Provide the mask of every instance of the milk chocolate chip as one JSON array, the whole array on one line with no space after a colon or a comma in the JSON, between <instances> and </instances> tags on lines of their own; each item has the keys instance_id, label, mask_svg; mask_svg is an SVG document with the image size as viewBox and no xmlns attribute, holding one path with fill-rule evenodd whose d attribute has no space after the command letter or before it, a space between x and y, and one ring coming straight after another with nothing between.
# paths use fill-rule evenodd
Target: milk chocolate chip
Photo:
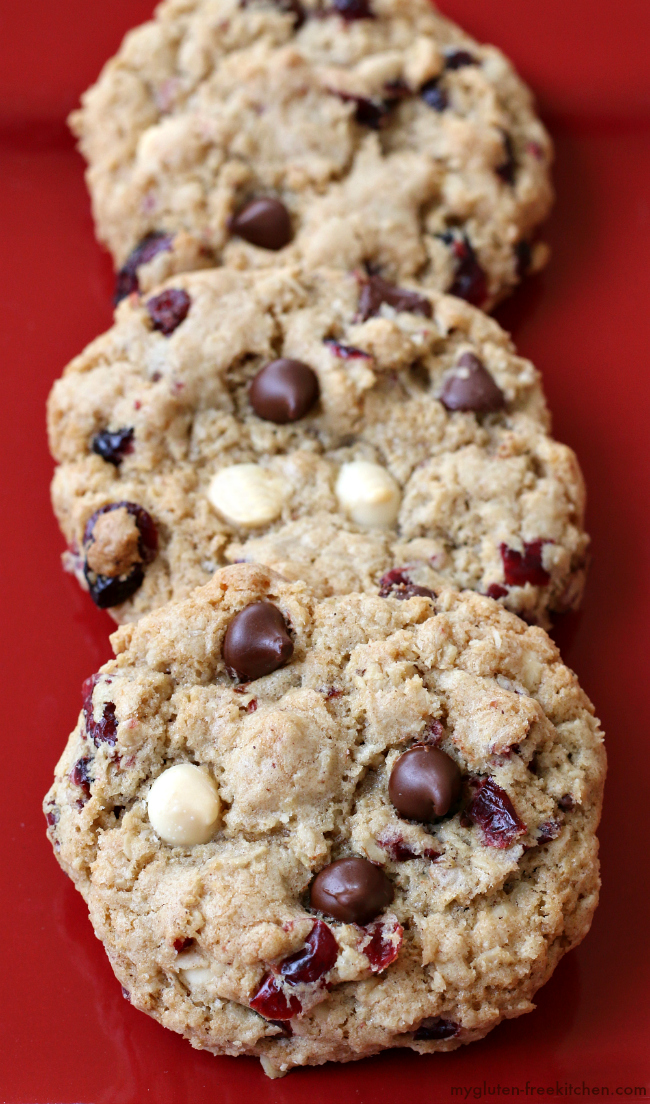
<instances>
[{"instance_id":1,"label":"milk chocolate chip","mask_svg":"<svg viewBox=\"0 0 650 1104\"><path fill-rule=\"evenodd\" d=\"M273 251L279 251L292 240L293 234L289 212L282 202L272 197L261 197L245 204L230 220L229 227L232 233L237 235L253 245Z\"/></svg>"},{"instance_id":2,"label":"milk chocolate chip","mask_svg":"<svg viewBox=\"0 0 650 1104\"><path fill-rule=\"evenodd\" d=\"M351 857L337 860L321 870L312 883L310 894L311 907L346 923L365 924L374 919L393 900L394 892L392 884L380 867L363 858Z\"/></svg>"},{"instance_id":3,"label":"milk chocolate chip","mask_svg":"<svg viewBox=\"0 0 650 1104\"><path fill-rule=\"evenodd\" d=\"M441 750L430 745L421 745L412 748L397 759L391 772L389 783L389 795L391 802L401 817L422 822L431 822L445 816L459 797L461 786L461 772L454 760Z\"/></svg>"},{"instance_id":4,"label":"milk chocolate chip","mask_svg":"<svg viewBox=\"0 0 650 1104\"><path fill-rule=\"evenodd\" d=\"M226 664L242 681L250 681L261 677L285 665L293 654L293 643L287 631L286 623L279 609L271 602L259 601L247 606L232 618L225 635L223 646L223 657Z\"/></svg>"},{"instance_id":5,"label":"milk chocolate chip","mask_svg":"<svg viewBox=\"0 0 650 1104\"><path fill-rule=\"evenodd\" d=\"M440 398L443 405L450 411L471 411L477 413L495 412L504 408L506 404L505 396L483 364L473 353L467 352L460 357L452 374L446 380Z\"/></svg>"},{"instance_id":6,"label":"milk chocolate chip","mask_svg":"<svg viewBox=\"0 0 650 1104\"><path fill-rule=\"evenodd\" d=\"M319 391L318 380L313 370L302 361L285 358L281 358L266 365L255 376L250 387L249 396L252 407L259 417L277 424L284 424L296 421L304 417L317 401Z\"/></svg>"}]
</instances>

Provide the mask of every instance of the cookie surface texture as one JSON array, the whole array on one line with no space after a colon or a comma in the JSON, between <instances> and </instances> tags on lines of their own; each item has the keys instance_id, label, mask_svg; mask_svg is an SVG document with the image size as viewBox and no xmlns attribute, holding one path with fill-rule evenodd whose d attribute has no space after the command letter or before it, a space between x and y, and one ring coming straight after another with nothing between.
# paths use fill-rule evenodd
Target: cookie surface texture
<instances>
[{"instance_id":1,"label":"cookie surface texture","mask_svg":"<svg viewBox=\"0 0 650 1104\"><path fill-rule=\"evenodd\" d=\"M88 903L92 923L131 1002L203 1050L259 1056L272 1077L297 1065L357 1059L394 1046L430 1053L479 1039L498 1023L531 1010L533 997L563 955L587 933L598 896L597 828L605 770L602 735L591 705L548 636L480 595L444 590L436 600L419 595L403 600L360 594L318 600L304 583L289 583L259 565L233 565L187 599L119 629L111 639L117 656L85 685L84 709L62 757L44 807L56 856ZM263 677L242 684L221 657L227 629L237 615L258 602L275 607L292 639L293 653ZM408 810L422 819L404 820L397 807L428 788L438 806ZM238 654L259 643L253 630Z\"/></svg>"},{"instance_id":2,"label":"cookie surface texture","mask_svg":"<svg viewBox=\"0 0 650 1104\"><path fill-rule=\"evenodd\" d=\"M323 269L306 275L295 268L239 272L222 268L180 275L150 297L131 296L118 306L115 326L77 357L54 387L49 404L50 442L58 466L53 485L54 508L69 545L67 562L100 605L111 608L118 621L132 619L207 582L216 568L237 560L265 563L290 578L305 578L322 596L353 591L448 585L489 593L529 619L544 624L549 610L566 610L578 604L584 580L588 540L583 529L584 487L573 451L551 439L538 372L517 356L507 336L492 319L457 298ZM163 302L168 334L156 326Z\"/></svg>"},{"instance_id":3,"label":"cookie surface texture","mask_svg":"<svg viewBox=\"0 0 650 1104\"><path fill-rule=\"evenodd\" d=\"M420 278L428 287L457 294L480 306L491 306L528 272L544 264L547 250L533 235L551 206L551 141L536 115L530 93L498 49L478 44L423 0L366 0L329 6L217 0L165 0L153 20L131 32L70 120L88 164L87 175L99 237L109 248L120 272L117 295L148 289L175 272L222 263L243 267L296 261L349 269L366 264L389 280Z\"/></svg>"}]
</instances>

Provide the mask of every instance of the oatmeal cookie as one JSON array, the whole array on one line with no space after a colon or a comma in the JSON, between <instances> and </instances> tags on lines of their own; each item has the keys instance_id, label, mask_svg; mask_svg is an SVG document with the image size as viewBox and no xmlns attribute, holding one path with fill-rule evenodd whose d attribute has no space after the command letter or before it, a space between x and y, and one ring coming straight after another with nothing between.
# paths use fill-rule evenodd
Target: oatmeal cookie
<instances>
[{"instance_id":1,"label":"oatmeal cookie","mask_svg":"<svg viewBox=\"0 0 650 1104\"><path fill-rule=\"evenodd\" d=\"M544 264L547 249L533 238L551 203L551 141L535 113L530 93L498 49L478 44L423 0L306 0L164 0L151 21L131 32L70 121L88 165L87 175L98 232L119 267L117 297L136 289L148 290L174 272L223 263L244 267L297 261L346 269L365 264L391 281L418 278L435 290L450 291L479 306L490 306L516 284L523 273Z\"/></svg>"},{"instance_id":2,"label":"oatmeal cookie","mask_svg":"<svg viewBox=\"0 0 650 1104\"><path fill-rule=\"evenodd\" d=\"M574 453L548 436L548 417L537 371L516 355L507 336L493 320L459 299L329 270L266 269L241 272L221 268L180 275L150 298L131 296L118 306L115 325L71 363L49 398L51 451L59 463L53 482L53 505L70 548L66 561L100 606L110 608L118 620L129 620L208 581L215 569L237 559L265 563L289 577L306 579L322 596L355 590L448 584L489 593L529 619L544 623L549 610L565 610L578 604L584 579L588 540L583 529L584 488Z\"/></svg>"},{"instance_id":3,"label":"oatmeal cookie","mask_svg":"<svg viewBox=\"0 0 650 1104\"><path fill-rule=\"evenodd\" d=\"M112 639L116 657L85 683L83 711L60 762L44 807L56 856L88 903L91 920L129 1000L202 1050L258 1056L271 1077L298 1065L358 1059L390 1047L442 1052L480 1038L501 1021L524 1014L563 954L585 937L597 902L599 883L596 836L605 770L602 735L591 704L543 629L529 626L485 596L451 591L399 598L362 594L316 599L304 582L288 582L262 566L233 564L187 598L117 630Z\"/></svg>"}]
</instances>

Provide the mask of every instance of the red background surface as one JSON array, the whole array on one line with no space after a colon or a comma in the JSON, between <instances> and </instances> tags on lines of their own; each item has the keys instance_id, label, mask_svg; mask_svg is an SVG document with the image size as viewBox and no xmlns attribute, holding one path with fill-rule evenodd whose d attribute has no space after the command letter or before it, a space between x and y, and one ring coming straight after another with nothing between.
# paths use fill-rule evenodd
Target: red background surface
<instances>
[{"instance_id":1,"label":"red background surface","mask_svg":"<svg viewBox=\"0 0 650 1104\"><path fill-rule=\"evenodd\" d=\"M109 656L109 622L59 569L62 544L47 501L51 468L44 435L44 400L67 360L110 323L111 266L94 242L80 159L66 134L62 120L128 28L150 14L152 1L2 0L0 25L0 357L5 383L0 415L3 619L0 665L3 687L0 941L4 997L0 1005L0 1099L8 1104L203 1104L305 1104L438 1103L452 1100L451 1086L465 1086L474 1100L485 1086L561 1087L608 1087L612 1096L634 1096L634 1087L650 1089L648 910L650 679L647 672L650 568L648 562L650 305L647 294L650 247L650 10L649 0L444 0L444 10L474 33L503 47L535 88L557 144L557 206L548 230L554 253L551 266L499 310L500 319L544 374L557 435L577 449L588 481L594 560L584 610L574 625L559 630L564 654L595 701L608 736L610 771L601 833L604 889L591 934L580 949L567 957L539 998L537 1012L499 1027L486 1041L448 1055L421 1057L401 1051L349 1066L300 1071L271 1083L253 1059L219 1059L200 1053L125 1003L88 921L84 904L60 871L46 842L40 803L80 704L80 682Z\"/></svg>"}]
</instances>

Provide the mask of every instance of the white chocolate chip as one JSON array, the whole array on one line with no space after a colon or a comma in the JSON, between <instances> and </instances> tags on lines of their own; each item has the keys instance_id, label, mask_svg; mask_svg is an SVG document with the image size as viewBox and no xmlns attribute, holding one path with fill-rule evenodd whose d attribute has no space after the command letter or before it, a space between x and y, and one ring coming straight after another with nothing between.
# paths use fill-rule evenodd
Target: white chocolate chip
<instances>
[{"instance_id":1,"label":"white chocolate chip","mask_svg":"<svg viewBox=\"0 0 650 1104\"><path fill-rule=\"evenodd\" d=\"M273 473L253 463L241 463L223 469L214 476L208 488L208 498L216 510L227 521L236 525L253 528L268 524L277 518L282 510L284 494L281 480Z\"/></svg>"},{"instance_id":2,"label":"white chocolate chip","mask_svg":"<svg viewBox=\"0 0 650 1104\"><path fill-rule=\"evenodd\" d=\"M399 510L401 495L399 485L385 468L373 462L358 460L342 465L336 483L335 491L341 507L348 516L358 524L370 527L389 527L395 523Z\"/></svg>"},{"instance_id":3,"label":"white chocolate chip","mask_svg":"<svg viewBox=\"0 0 650 1104\"><path fill-rule=\"evenodd\" d=\"M220 810L220 802L216 786L212 779L197 766L187 763L174 766L164 771L154 782L148 796L148 813L150 822L156 833L164 842L174 846L186 846L208 842L215 830Z\"/></svg>"}]
</instances>

